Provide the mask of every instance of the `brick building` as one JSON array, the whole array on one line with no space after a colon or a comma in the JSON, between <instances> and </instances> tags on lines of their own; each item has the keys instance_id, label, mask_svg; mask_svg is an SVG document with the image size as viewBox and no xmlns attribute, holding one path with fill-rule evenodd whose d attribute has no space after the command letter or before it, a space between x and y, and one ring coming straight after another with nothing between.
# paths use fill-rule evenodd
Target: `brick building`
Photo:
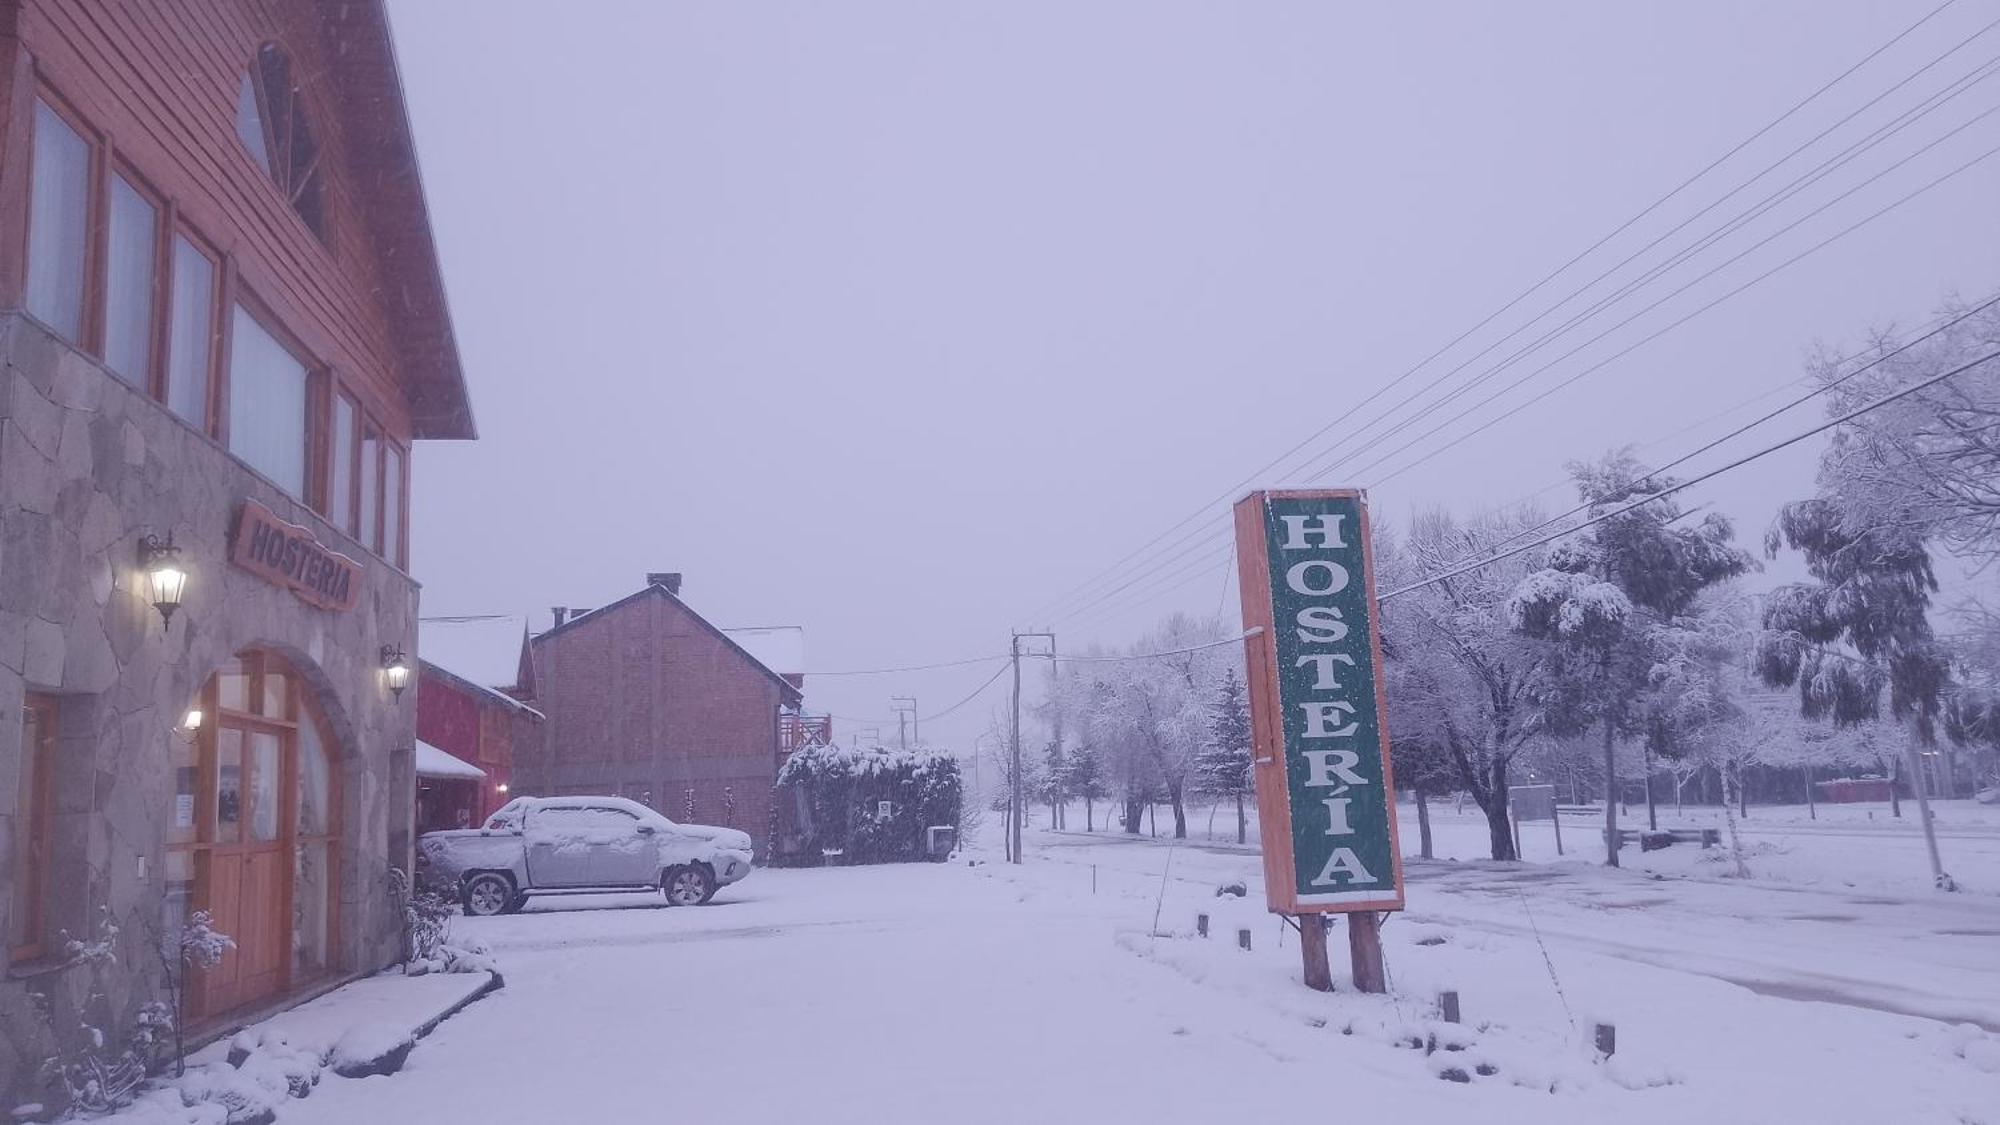
<instances>
[{"instance_id":1,"label":"brick building","mask_svg":"<svg viewBox=\"0 0 2000 1125\"><path fill-rule=\"evenodd\" d=\"M776 671L681 600L679 574L653 574L642 589L606 606L575 614L558 609L551 629L530 639L521 696L548 719L536 753L515 755L515 790L536 795L613 794L641 801L674 818L734 827L751 833L764 855L771 829L771 790L784 749L781 731L802 700L803 674Z\"/></svg>"},{"instance_id":2,"label":"brick building","mask_svg":"<svg viewBox=\"0 0 2000 1125\"><path fill-rule=\"evenodd\" d=\"M418 778L416 828L417 833L480 824L510 798L516 748L533 748L541 741L545 720L539 711L495 689L459 675L426 657L419 660L417 694Z\"/></svg>"},{"instance_id":3,"label":"brick building","mask_svg":"<svg viewBox=\"0 0 2000 1125\"><path fill-rule=\"evenodd\" d=\"M407 576L409 443L474 436L382 3L291 0L0 0L0 772L0 924L7 936L7 972L0 979L0 1106L39 1098L35 1068L52 1050L28 997L48 996L60 1028L89 1022L121 1037L139 1005L163 997L156 941L200 907L237 945L190 989L198 1037L382 966L398 956L400 922L388 896L391 869L409 865L416 706L386 669L415 644L419 587ZM115 963L69 964L60 935L96 935L107 918L120 927Z\"/></svg>"},{"instance_id":4,"label":"brick building","mask_svg":"<svg viewBox=\"0 0 2000 1125\"><path fill-rule=\"evenodd\" d=\"M418 833L482 822L509 799L514 785L513 764L517 755L531 754L544 736L545 716L513 695L523 677L527 632L523 617L487 616L426 618L420 623L417 698L418 777L416 827Z\"/></svg>"}]
</instances>

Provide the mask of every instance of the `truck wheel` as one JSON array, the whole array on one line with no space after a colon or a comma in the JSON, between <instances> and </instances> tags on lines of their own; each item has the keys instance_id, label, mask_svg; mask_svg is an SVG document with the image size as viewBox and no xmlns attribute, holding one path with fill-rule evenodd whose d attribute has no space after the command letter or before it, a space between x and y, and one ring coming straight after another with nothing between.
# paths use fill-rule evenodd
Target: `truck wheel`
<instances>
[{"instance_id":1,"label":"truck wheel","mask_svg":"<svg viewBox=\"0 0 2000 1125\"><path fill-rule=\"evenodd\" d=\"M692 906L704 904L712 898L716 890L715 880L705 865L694 864L670 870L663 881L663 891L670 906Z\"/></svg>"},{"instance_id":2,"label":"truck wheel","mask_svg":"<svg viewBox=\"0 0 2000 1125\"><path fill-rule=\"evenodd\" d=\"M509 880L497 874L488 873L476 876L467 882L463 894L463 912L469 916L494 916L504 912L508 904L514 897L514 890Z\"/></svg>"}]
</instances>

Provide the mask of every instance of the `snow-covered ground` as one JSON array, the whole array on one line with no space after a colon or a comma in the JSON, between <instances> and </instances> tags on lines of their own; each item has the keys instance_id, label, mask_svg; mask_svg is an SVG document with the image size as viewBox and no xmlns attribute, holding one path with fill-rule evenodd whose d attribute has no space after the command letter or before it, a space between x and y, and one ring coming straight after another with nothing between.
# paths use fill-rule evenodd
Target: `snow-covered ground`
<instances>
[{"instance_id":1,"label":"snow-covered ground","mask_svg":"<svg viewBox=\"0 0 2000 1125\"><path fill-rule=\"evenodd\" d=\"M394 1077L334 1081L285 1109L284 1121L579 1122L1012 1122L1026 1118L1192 1122L1363 1113L1422 1123L1478 1115L1542 1122L2000 1122L2000 897L1923 889L1921 849L1897 887L1695 878L1575 864L1411 863L1410 909L1384 926L1394 995L1312 994L1298 985L1297 937L1261 909L1256 854L1228 843L1033 831L1022 868L989 862L757 873L702 909L667 909L654 896L539 904L523 915L456 923L494 946L509 986L445 1023ZM1445 808L1437 819L1440 854L1477 855L1482 828ZM1589 1027L1600 1019L1617 1024L1618 1054L1608 1065L1591 1056ZM1849 848L1847 835L1783 837L1793 855ZM1437 1023L1432 1000L1445 987L1460 992L1465 1024ZM1250 900L1216 899L1212 890L1229 879L1248 883ZM1212 938L1194 937L1194 915L1212 913ZM1978 837L1965 842L1962 879L1972 874ZM1344 937L1334 933L1336 976L1344 975ZM1237 926L1251 929L1252 951L1236 948Z\"/></svg>"},{"instance_id":2,"label":"snow-covered ground","mask_svg":"<svg viewBox=\"0 0 2000 1125\"><path fill-rule=\"evenodd\" d=\"M1751 806L1748 818L1737 821L1752 879L1804 886L1908 893L1924 889L1931 879L1915 802L1903 802L1901 819L1893 817L1889 805ZM1932 802L1945 870L1968 892L2000 896L2000 807L1957 800ZM1735 878L1725 850L1678 846L1644 854L1628 846L1621 862L1638 869L1703 878ZM1469 804L1458 814L1449 803L1433 808L1437 856L1474 859L1489 855L1485 822ZM1562 824L1566 859L1592 864L1603 859L1601 818L1565 816ZM1712 827L1727 832L1720 808L1689 806L1678 812L1668 803L1657 810L1661 827ZM1544 820L1521 825L1522 856L1529 861L1557 861L1554 827ZM1620 818L1623 826L1643 828L1647 820L1644 805L1634 805ZM1414 849L1417 834L1413 809L1402 809L1405 844Z\"/></svg>"}]
</instances>

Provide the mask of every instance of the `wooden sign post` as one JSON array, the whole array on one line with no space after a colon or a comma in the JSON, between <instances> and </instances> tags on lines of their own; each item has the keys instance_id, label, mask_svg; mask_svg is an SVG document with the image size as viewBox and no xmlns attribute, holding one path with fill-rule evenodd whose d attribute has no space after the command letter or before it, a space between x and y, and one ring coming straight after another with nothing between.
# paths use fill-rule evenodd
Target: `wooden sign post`
<instances>
[{"instance_id":1,"label":"wooden sign post","mask_svg":"<svg viewBox=\"0 0 2000 1125\"><path fill-rule=\"evenodd\" d=\"M1236 503L1235 521L1253 735L1253 758L1268 906L1298 919L1306 985L1323 991L1333 987L1320 914L1347 913L1354 984L1363 992L1384 992L1386 985L1377 912L1404 908L1403 876L1394 807L1371 542L1365 498L1358 490L1256 491Z\"/></svg>"}]
</instances>

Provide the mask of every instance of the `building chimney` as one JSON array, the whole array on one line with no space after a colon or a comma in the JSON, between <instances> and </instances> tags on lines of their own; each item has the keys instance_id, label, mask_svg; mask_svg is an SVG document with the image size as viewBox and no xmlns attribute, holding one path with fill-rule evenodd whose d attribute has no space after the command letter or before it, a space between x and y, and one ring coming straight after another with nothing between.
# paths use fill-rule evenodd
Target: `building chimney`
<instances>
[{"instance_id":1,"label":"building chimney","mask_svg":"<svg viewBox=\"0 0 2000 1125\"><path fill-rule=\"evenodd\" d=\"M559 627L564 624L568 611L567 607L559 606L552 607L553 623L553 627Z\"/></svg>"},{"instance_id":2,"label":"building chimney","mask_svg":"<svg viewBox=\"0 0 2000 1125\"><path fill-rule=\"evenodd\" d=\"M678 572L653 572L646 575L648 585L662 586L671 594L678 596L680 592L683 578L682 574Z\"/></svg>"}]
</instances>

